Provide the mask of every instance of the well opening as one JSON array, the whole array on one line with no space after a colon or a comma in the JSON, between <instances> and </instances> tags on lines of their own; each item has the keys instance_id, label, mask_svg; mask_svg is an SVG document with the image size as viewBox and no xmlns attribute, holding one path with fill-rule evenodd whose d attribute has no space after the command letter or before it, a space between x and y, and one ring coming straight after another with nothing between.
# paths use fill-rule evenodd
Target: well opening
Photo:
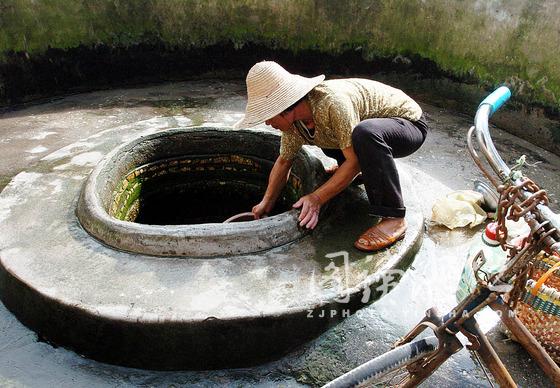
<instances>
[{"instance_id":1,"label":"well opening","mask_svg":"<svg viewBox=\"0 0 560 388\"><path fill-rule=\"evenodd\" d=\"M183 225L213 223L220 223L234 215L250 211L261 199L266 189L268 176L271 168L271 162L246 155L231 154L227 155L201 155L160 160L137 167L127 174L115 191L113 205L110 211L110 215L120 220L153 225ZM286 187L269 216L273 216L291 209L291 205L302 195L300 179L292 173Z\"/></svg>"},{"instance_id":2,"label":"well opening","mask_svg":"<svg viewBox=\"0 0 560 388\"><path fill-rule=\"evenodd\" d=\"M271 214L264 219L226 224L222 222L234 215L249 211L261 200L266 188L269 174L278 155L280 135L266 131L200 127L168 130L139 138L116 149L100 162L86 182L80 196L76 213L81 224L90 234L107 245L123 250L152 255L203 257L257 252L289 243L303 237L307 231L298 227L298 212L291 205L302 195L313 190L325 181L323 164L306 149L302 150L294 161L288 183Z\"/></svg>"}]
</instances>

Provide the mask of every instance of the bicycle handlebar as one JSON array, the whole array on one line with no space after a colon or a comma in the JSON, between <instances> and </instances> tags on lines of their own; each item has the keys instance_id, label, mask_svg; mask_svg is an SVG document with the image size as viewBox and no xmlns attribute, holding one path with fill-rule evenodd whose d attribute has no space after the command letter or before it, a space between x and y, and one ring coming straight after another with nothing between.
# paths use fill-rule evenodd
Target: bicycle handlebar
<instances>
[{"instance_id":1,"label":"bicycle handlebar","mask_svg":"<svg viewBox=\"0 0 560 388\"><path fill-rule=\"evenodd\" d=\"M512 94L506 86L499 88L482 101L477 110L475 117L475 127L476 137L479 144L480 148L488 162L494 171L499 177L502 182L496 182L487 171L483 168L481 163L477 163L478 165L495 186L502 183L509 177L511 170L503 160L496 149L489 132L488 123L489 117L507 101ZM475 160L479 159L469 143L469 149ZM470 133L469 134L470 141Z\"/></svg>"},{"instance_id":2,"label":"bicycle handlebar","mask_svg":"<svg viewBox=\"0 0 560 388\"><path fill-rule=\"evenodd\" d=\"M513 179L511 170L503 160L495 147L489 131L488 120L511 96L511 92L507 87L503 86L497 89L483 100L478 107L475 118L475 126L470 129L468 135L468 148L475 162L490 181L497 187L511 180L515 184L520 182L520 179ZM556 228L556 240L558 241L560 226L560 215L556 214L547 206L543 204L539 204L535 210L538 214L539 222L548 221L553 228ZM474 131L478 144L488 163L499 177L499 182L487 171L480 159L472 144L472 135ZM552 249L560 254L560 244L557 241ZM524 191L523 195L526 199L532 194Z\"/></svg>"},{"instance_id":3,"label":"bicycle handlebar","mask_svg":"<svg viewBox=\"0 0 560 388\"><path fill-rule=\"evenodd\" d=\"M485 104L489 104L491 106L491 110L489 114L489 117L493 115L504 103L508 101L511 96L511 91L506 86L502 86L497 89L489 95L480 103L479 107Z\"/></svg>"}]
</instances>

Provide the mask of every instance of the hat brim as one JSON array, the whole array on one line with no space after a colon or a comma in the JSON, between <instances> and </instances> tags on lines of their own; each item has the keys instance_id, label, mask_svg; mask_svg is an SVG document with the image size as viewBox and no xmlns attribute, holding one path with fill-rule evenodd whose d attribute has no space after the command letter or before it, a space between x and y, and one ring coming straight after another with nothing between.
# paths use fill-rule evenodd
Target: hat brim
<instances>
[{"instance_id":1,"label":"hat brim","mask_svg":"<svg viewBox=\"0 0 560 388\"><path fill-rule=\"evenodd\" d=\"M322 75L310 78L294 75L294 82L287 84L276 92L263 98L256 98L248 101L244 118L235 123L233 127L236 129L243 128L249 128L258 125L279 114L303 97L324 80L326 76Z\"/></svg>"}]
</instances>

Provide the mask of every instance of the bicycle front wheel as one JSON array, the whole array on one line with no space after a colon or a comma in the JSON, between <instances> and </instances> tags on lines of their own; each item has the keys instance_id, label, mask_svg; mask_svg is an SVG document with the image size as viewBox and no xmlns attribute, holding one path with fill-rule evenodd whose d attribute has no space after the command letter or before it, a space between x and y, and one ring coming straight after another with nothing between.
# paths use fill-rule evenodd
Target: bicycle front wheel
<instances>
[{"instance_id":1,"label":"bicycle front wheel","mask_svg":"<svg viewBox=\"0 0 560 388\"><path fill-rule=\"evenodd\" d=\"M368 386L378 384L384 387L398 386L406 382L410 375L407 366L425 357L437 349L439 342L436 337L432 336L409 343L408 343L391 350L367 362L323 386L323 388L337 388L358 386L367 384Z\"/></svg>"}]
</instances>

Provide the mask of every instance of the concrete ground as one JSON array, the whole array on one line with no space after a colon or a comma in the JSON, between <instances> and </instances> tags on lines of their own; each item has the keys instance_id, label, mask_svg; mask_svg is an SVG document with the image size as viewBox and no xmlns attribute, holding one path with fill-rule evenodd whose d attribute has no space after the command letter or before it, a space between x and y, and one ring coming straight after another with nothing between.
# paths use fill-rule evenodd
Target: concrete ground
<instances>
[{"instance_id":1,"label":"concrete ground","mask_svg":"<svg viewBox=\"0 0 560 388\"><path fill-rule=\"evenodd\" d=\"M427 223L423 246L401 282L386 296L280 360L252 368L212 371L158 372L124 368L91 361L65 349L52 347L23 325L0 304L0 386L6 386L239 386L279 386L320 385L383 352L421 318L426 309L435 305L442 311L455 304L454 294L468 247L477 236L481 228L450 230ZM0 188L4 187L12 177L58 149L101 131L121 126L130 127L146 120L156 120L162 128L195 125L230 125L239 119L245 103L243 82L205 80L98 92L69 96L0 115ZM429 105L429 101L420 101L427 115L431 132L424 146L415 154L400 161L412 172L418 184L418 193L422 198L426 219L430 219L431 207L435 199L453 190L473 188L473 180L482 178L466 150L466 132L473 119ZM558 208L560 158L493 127L495 143L508 164L525 153L529 163L524 172L548 190L554 208ZM495 346L520 386L551 386L523 349L503 335L492 312L481 312L480 323L490 334ZM447 362L425 385L448 387L489 385L467 351L462 351Z\"/></svg>"}]
</instances>

